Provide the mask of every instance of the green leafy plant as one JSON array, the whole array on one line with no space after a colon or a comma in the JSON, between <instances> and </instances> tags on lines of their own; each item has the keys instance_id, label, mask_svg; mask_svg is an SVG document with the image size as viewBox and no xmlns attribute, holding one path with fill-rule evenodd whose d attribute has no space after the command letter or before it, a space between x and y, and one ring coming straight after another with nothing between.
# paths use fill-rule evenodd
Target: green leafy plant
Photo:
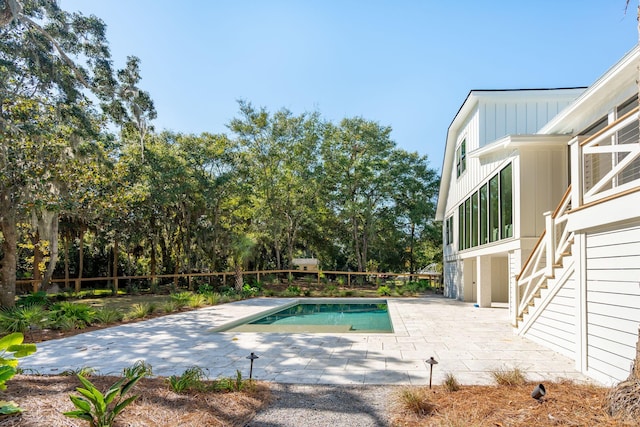
<instances>
[{"instance_id":1,"label":"green leafy plant","mask_svg":"<svg viewBox=\"0 0 640 427\"><path fill-rule=\"evenodd\" d=\"M205 295L198 293L191 295L188 302L188 306L191 308L197 308L202 307L207 304L206 303L207 299Z\"/></svg>"},{"instance_id":2,"label":"green leafy plant","mask_svg":"<svg viewBox=\"0 0 640 427\"><path fill-rule=\"evenodd\" d=\"M46 324L47 316L45 308L41 305L32 305L7 308L3 308L0 312L0 329L8 333L17 332L25 333L30 330L31 327L41 328Z\"/></svg>"},{"instance_id":3,"label":"green leafy plant","mask_svg":"<svg viewBox=\"0 0 640 427\"><path fill-rule=\"evenodd\" d=\"M207 294L207 301L209 305L216 305L220 303L221 295L218 293L214 292L214 293Z\"/></svg>"},{"instance_id":4,"label":"green leafy plant","mask_svg":"<svg viewBox=\"0 0 640 427\"><path fill-rule=\"evenodd\" d=\"M90 306L86 304L63 301L53 305L50 312L50 320L54 328L63 329L57 327L62 321L62 325L67 326L63 319L70 320L76 329L82 329L92 324L95 320L95 310Z\"/></svg>"},{"instance_id":5,"label":"green leafy plant","mask_svg":"<svg viewBox=\"0 0 640 427\"><path fill-rule=\"evenodd\" d=\"M388 286L384 285L377 288L377 294L380 296L390 296L391 294L391 290Z\"/></svg>"},{"instance_id":6,"label":"green leafy plant","mask_svg":"<svg viewBox=\"0 0 640 427\"><path fill-rule=\"evenodd\" d=\"M153 374L151 365L147 363L143 360L137 360L134 364L130 366L123 369L123 374L126 378L131 379L135 378L140 375L144 377L152 376Z\"/></svg>"},{"instance_id":7,"label":"green leafy plant","mask_svg":"<svg viewBox=\"0 0 640 427\"><path fill-rule=\"evenodd\" d=\"M170 299L178 304L179 308L185 307L189 304L192 294L191 292L176 292L178 293L173 293L170 295Z\"/></svg>"},{"instance_id":8,"label":"green leafy plant","mask_svg":"<svg viewBox=\"0 0 640 427\"><path fill-rule=\"evenodd\" d=\"M64 412L64 416L84 420L89 422L90 427L111 427L116 416L119 414L138 397L137 395L124 398L128 392L146 373L139 370L133 378L122 378L115 383L103 394L88 380L81 375L76 375L84 387L77 387L75 390L83 396L70 395L70 398L77 410Z\"/></svg>"},{"instance_id":9,"label":"green leafy plant","mask_svg":"<svg viewBox=\"0 0 640 427\"><path fill-rule=\"evenodd\" d=\"M189 367L181 376L172 375L167 380L172 390L178 394L190 389L202 389L203 385L202 381L206 376L203 369L197 366Z\"/></svg>"},{"instance_id":10,"label":"green leafy plant","mask_svg":"<svg viewBox=\"0 0 640 427\"><path fill-rule=\"evenodd\" d=\"M241 391L248 387L250 387L254 384L252 380L243 379L242 374L240 370L236 370L236 374L235 378L222 378L216 381L213 387L218 391L237 392Z\"/></svg>"},{"instance_id":11,"label":"green leafy plant","mask_svg":"<svg viewBox=\"0 0 640 427\"><path fill-rule=\"evenodd\" d=\"M0 390L6 390L6 382L15 376L17 372L18 358L27 356L36 352L36 348L35 344L23 344L24 336L19 331L11 334L7 335L0 339ZM0 414L14 414L22 410L13 402L0 401Z\"/></svg>"},{"instance_id":12,"label":"green leafy plant","mask_svg":"<svg viewBox=\"0 0 640 427\"><path fill-rule=\"evenodd\" d=\"M34 292L25 296L21 296L16 302L16 306L19 307L33 306L34 305L47 306L50 302L50 301L45 291L37 291L39 292Z\"/></svg>"},{"instance_id":13,"label":"green leafy plant","mask_svg":"<svg viewBox=\"0 0 640 427\"><path fill-rule=\"evenodd\" d=\"M140 319L145 317L151 314L156 310L156 305L149 303L137 303L132 305L130 310L125 314L124 318L128 320L135 319Z\"/></svg>"},{"instance_id":14,"label":"green leafy plant","mask_svg":"<svg viewBox=\"0 0 640 427\"><path fill-rule=\"evenodd\" d=\"M284 293L285 296L298 296L301 294L301 290L300 287L292 285L290 286L288 286Z\"/></svg>"},{"instance_id":15,"label":"green leafy plant","mask_svg":"<svg viewBox=\"0 0 640 427\"><path fill-rule=\"evenodd\" d=\"M176 301L172 300L167 300L161 304L161 309L166 313L172 313L179 310L180 308L179 304Z\"/></svg>"},{"instance_id":16,"label":"green leafy plant","mask_svg":"<svg viewBox=\"0 0 640 427\"><path fill-rule=\"evenodd\" d=\"M63 371L60 375L65 376L80 375L86 378L90 377L99 372L98 371L98 370L94 368L85 366L86 367L80 367Z\"/></svg>"},{"instance_id":17,"label":"green leafy plant","mask_svg":"<svg viewBox=\"0 0 640 427\"><path fill-rule=\"evenodd\" d=\"M100 323L105 324L115 323L121 321L124 317L122 312L116 309L106 307L95 310L95 320Z\"/></svg>"}]
</instances>

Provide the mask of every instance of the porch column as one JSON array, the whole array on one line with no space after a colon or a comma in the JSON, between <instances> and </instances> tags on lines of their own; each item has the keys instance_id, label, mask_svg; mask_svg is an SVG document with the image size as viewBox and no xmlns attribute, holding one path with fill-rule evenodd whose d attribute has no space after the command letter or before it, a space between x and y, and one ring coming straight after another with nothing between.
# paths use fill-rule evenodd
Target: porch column
<instances>
[{"instance_id":1,"label":"porch column","mask_svg":"<svg viewBox=\"0 0 640 427\"><path fill-rule=\"evenodd\" d=\"M491 307L491 303L492 299L491 294L491 257L487 256L481 256L477 258L476 266L477 270L476 276L477 278L477 304L481 307Z\"/></svg>"}]
</instances>

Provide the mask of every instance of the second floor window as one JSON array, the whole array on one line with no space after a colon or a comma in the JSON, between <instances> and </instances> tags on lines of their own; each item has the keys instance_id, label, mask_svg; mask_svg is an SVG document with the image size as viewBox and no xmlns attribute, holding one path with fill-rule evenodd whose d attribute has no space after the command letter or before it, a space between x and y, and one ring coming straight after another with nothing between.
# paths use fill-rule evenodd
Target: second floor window
<instances>
[{"instance_id":1,"label":"second floor window","mask_svg":"<svg viewBox=\"0 0 640 427\"><path fill-rule=\"evenodd\" d=\"M466 139L461 142L461 143L456 150L456 176L459 178L466 169Z\"/></svg>"}]
</instances>

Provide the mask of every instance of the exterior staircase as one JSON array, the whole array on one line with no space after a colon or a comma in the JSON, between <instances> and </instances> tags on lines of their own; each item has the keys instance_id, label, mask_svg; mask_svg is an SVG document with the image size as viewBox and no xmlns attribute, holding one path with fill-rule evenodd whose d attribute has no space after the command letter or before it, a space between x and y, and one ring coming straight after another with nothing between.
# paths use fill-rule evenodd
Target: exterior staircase
<instances>
[{"instance_id":1,"label":"exterior staircase","mask_svg":"<svg viewBox=\"0 0 640 427\"><path fill-rule=\"evenodd\" d=\"M571 187L569 187L555 211L545 213L545 230L541 235L533 250L516 279L514 305L512 312L512 322L519 335L524 335L564 284L571 278L575 270L575 264L572 249L574 238L573 232L568 232L567 227L568 212L571 207L570 199Z\"/></svg>"}]
</instances>

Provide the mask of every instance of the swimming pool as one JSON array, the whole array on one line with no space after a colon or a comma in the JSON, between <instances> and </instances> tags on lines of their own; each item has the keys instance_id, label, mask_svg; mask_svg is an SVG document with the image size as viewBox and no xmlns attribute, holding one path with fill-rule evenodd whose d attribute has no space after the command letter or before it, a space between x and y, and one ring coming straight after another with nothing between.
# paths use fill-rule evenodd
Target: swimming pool
<instances>
[{"instance_id":1,"label":"swimming pool","mask_svg":"<svg viewBox=\"0 0 640 427\"><path fill-rule=\"evenodd\" d=\"M351 300L344 302L306 301L300 300L236 322L214 329L215 332L259 332L322 333L392 333L393 329L386 300L375 300L357 301Z\"/></svg>"}]
</instances>

